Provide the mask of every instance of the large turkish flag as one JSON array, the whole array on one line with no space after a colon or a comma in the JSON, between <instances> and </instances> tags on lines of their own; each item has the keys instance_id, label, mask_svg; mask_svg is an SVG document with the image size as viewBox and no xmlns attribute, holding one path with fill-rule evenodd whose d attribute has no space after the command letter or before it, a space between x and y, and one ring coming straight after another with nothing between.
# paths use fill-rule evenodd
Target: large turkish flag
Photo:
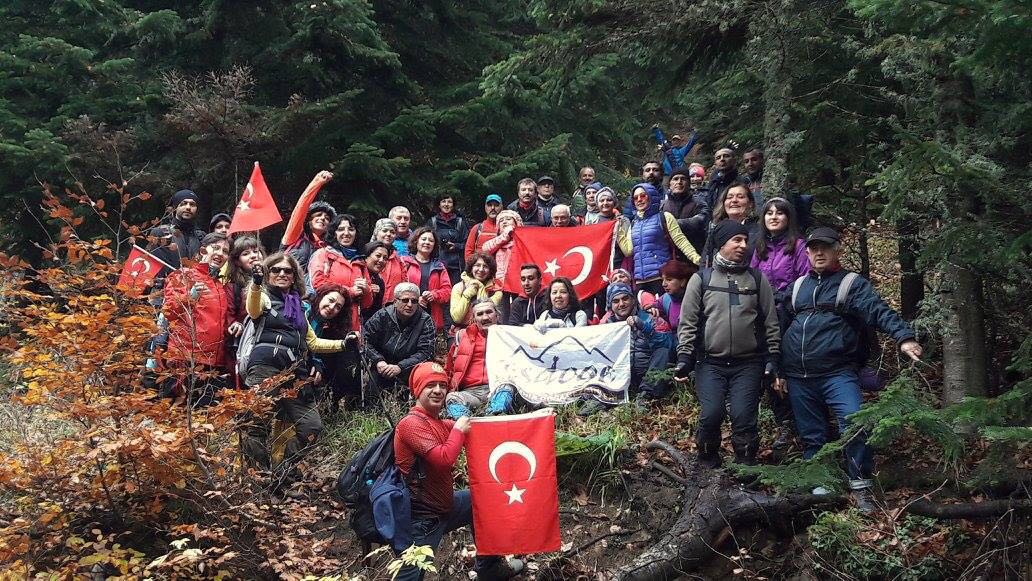
<instances>
[{"instance_id":1,"label":"large turkish flag","mask_svg":"<svg viewBox=\"0 0 1032 581\"><path fill-rule=\"evenodd\" d=\"M282 218L271 194L266 184L258 163L256 162L248 183L243 192L234 212L229 230L230 234L241 231L257 231L268 226L281 222Z\"/></svg>"},{"instance_id":2,"label":"large turkish flag","mask_svg":"<svg viewBox=\"0 0 1032 581\"><path fill-rule=\"evenodd\" d=\"M573 227L528 227L518 228L513 231L513 248L503 287L506 291L519 294L522 290L519 279L520 265L528 263L537 264L542 270L544 288L556 277L568 277L573 284L578 298L583 300L595 294L607 285L613 260L616 220L608 223Z\"/></svg>"},{"instance_id":3,"label":"large turkish flag","mask_svg":"<svg viewBox=\"0 0 1032 581\"><path fill-rule=\"evenodd\" d=\"M173 269L167 264L138 246L134 245L124 263L117 286L129 289L136 288L142 289L155 279L164 268Z\"/></svg>"},{"instance_id":4,"label":"large turkish flag","mask_svg":"<svg viewBox=\"0 0 1032 581\"><path fill-rule=\"evenodd\" d=\"M559 517L553 410L548 408L527 414L473 419L465 444L472 502L476 545L478 554L487 555L528 554L557 551L560 547Z\"/></svg>"}]
</instances>

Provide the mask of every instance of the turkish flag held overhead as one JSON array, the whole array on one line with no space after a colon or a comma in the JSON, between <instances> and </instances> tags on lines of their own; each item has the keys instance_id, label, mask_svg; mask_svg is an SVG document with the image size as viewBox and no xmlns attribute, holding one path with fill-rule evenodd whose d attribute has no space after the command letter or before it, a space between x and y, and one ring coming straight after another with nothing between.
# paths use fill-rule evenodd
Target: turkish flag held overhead
<instances>
[{"instance_id":1,"label":"turkish flag held overhead","mask_svg":"<svg viewBox=\"0 0 1032 581\"><path fill-rule=\"evenodd\" d=\"M145 288L164 268L175 269L138 246L134 244L124 263L117 286L130 289L135 288Z\"/></svg>"},{"instance_id":2,"label":"turkish flag held overhead","mask_svg":"<svg viewBox=\"0 0 1032 581\"><path fill-rule=\"evenodd\" d=\"M568 277L573 284L578 298L583 300L598 292L608 284L613 258L616 220L608 223L573 227L528 227L518 228L513 231L513 248L503 286L505 291L520 294L522 290L519 278L519 265L530 263L537 264L542 270L544 288L556 277Z\"/></svg>"},{"instance_id":3,"label":"turkish flag held overhead","mask_svg":"<svg viewBox=\"0 0 1032 581\"><path fill-rule=\"evenodd\" d=\"M531 413L519 415L473 418L465 442L477 552L482 555L528 554L557 551L560 547L559 516L553 409L547 408Z\"/></svg>"},{"instance_id":4,"label":"turkish flag held overhead","mask_svg":"<svg viewBox=\"0 0 1032 581\"><path fill-rule=\"evenodd\" d=\"M262 175L259 164L255 162L253 170L247 185L242 193L233 215L229 230L230 234L241 231L256 231L271 225L281 222L282 218Z\"/></svg>"}]
</instances>

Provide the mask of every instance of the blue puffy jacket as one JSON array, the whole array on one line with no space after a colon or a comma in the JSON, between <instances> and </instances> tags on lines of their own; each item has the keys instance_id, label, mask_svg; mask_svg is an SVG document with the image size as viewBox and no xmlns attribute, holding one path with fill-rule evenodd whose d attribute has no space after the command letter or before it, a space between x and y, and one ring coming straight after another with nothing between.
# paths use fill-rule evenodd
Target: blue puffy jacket
<instances>
[{"instance_id":1,"label":"blue puffy jacket","mask_svg":"<svg viewBox=\"0 0 1032 581\"><path fill-rule=\"evenodd\" d=\"M782 339L781 352L781 373L791 377L816 377L829 375L845 370L859 368L863 337L858 331L866 326L878 329L892 337L898 343L915 338L914 332L904 320L884 302L867 279L860 277L854 282L840 311L836 313L835 302L839 285L847 271L841 270L836 272L821 274L811 271L801 285L794 305L789 305L791 297L786 300L783 314L790 323Z\"/></svg>"},{"instance_id":2,"label":"blue puffy jacket","mask_svg":"<svg viewBox=\"0 0 1032 581\"><path fill-rule=\"evenodd\" d=\"M648 280L658 277L660 268L672 258L670 241L667 236L664 222L665 216L661 209L662 195L656 187L648 183L639 183L632 188L632 193L639 188L644 189L649 196L650 204L640 216L634 208L633 195L629 198L624 212L630 220L630 235L633 247L634 277L635 281Z\"/></svg>"}]
</instances>

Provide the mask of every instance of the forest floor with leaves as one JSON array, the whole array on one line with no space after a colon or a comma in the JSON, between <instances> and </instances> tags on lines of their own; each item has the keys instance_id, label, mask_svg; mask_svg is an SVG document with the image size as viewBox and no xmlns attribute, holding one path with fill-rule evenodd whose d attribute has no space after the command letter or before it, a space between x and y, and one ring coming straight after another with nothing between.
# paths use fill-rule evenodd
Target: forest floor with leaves
<instances>
[{"instance_id":1,"label":"forest floor with leaves","mask_svg":"<svg viewBox=\"0 0 1032 581\"><path fill-rule=\"evenodd\" d=\"M128 578L219 578L366 579L387 578L388 556L381 551L366 563L362 548L348 526L347 511L334 493L335 479L352 454L387 425L382 413L342 411L326 418L326 432L302 465L305 477L299 497L274 502L265 491L232 503L251 523L234 532L225 523L241 520L232 514L198 515L196 503L168 498L159 523L120 523L98 506L95 513L72 515L61 541L82 552L79 571L98 575L128 573ZM933 443L915 435L890 454L880 453L877 474L884 488L877 512L867 516L850 509L802 516L787 530L752 526L726 530L712 547L712 560L685 578L800 579L906 579L969 578L994 558L1015 561L1013 570L1029 570L1011 541L1030 529L1028 519L1011 514L1005 519L944 521L904 514L904 507L925 492L943 490L947 474L942 460L927 453ZM541 579L606 579L607 573L631 560L663 535L679 514L681 485L676 482L679 467L660 454L645 451L642 445L659 438L692 455L698 407L689 389L681 389L667 405L641 411L627 405L584 420L567 408L558 411L562 552L528 557L528 576ZM13 442L27 439L43 442L75 429L23 405L0 404L5 428L0 437L0 450L10 454ZM437 556L442 578L466 578L471 571L474 549L470 533L459 531L446 536ZM769 410L761 411L761 461L770 462L773 421ZM563 455L564 434L596 439L589 451ZM3 496L1 525L10 525L24 507L10 494ZM1025 451L1020 469L1032 470L1032 456ZM57 516L44 511L36 526L57 520ZM977 449L964 462L972 467L982 459ZM261 488L239 480L240 491ZM732 456L725 429L724 458ZM456 485L465 485L461 464ZM46 536L37 530L35 543Z\"/></svg>"}]
</instances>

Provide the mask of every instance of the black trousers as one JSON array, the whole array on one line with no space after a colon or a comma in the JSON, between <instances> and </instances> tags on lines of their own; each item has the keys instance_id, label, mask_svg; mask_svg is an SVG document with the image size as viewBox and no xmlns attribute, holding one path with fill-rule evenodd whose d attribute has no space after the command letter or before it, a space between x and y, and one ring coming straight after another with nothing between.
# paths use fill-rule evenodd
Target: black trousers
<instances>
[{"instance_id":1,"label":"black trousers","mask_svg":"<svg viewBox=\"0 0 1032 581\"><path fill-rule=\"evenodd\" d=\"M762 388L761 383L764 366L763 360L758 360L729 363L704 361L698 365L696 372L696 389L701 408L697 437L700 450L709 450L714 452L719 448L721 436L720 429L727 412L725 401L729 402L732 431L732 442L737 456L754 456L759 445L758 424L758 407Z\"/></svg>"}]
</instances>

